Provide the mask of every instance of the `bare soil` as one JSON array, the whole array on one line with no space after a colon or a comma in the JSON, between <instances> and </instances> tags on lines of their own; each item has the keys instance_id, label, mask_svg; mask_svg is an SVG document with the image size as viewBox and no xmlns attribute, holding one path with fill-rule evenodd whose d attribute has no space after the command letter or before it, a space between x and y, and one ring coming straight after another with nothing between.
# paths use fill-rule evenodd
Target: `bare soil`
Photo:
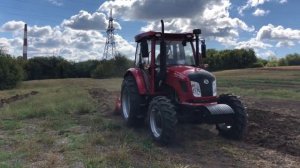
<instances>
[{"instance_id":1,"label":"bare soil","mask_svg":"<svg viewBox=\"0 0 300 168\"><path fill-rule=\"evenodd\" d=\"M249 123L248 134L245 140L241 142L227 140L220 137L215 129L215 126L209 125L192 125L186 124L178 126L176 141L172 146L166 147L161 147L157 145L160 155L167 159L169 162L184 163L182 166L188 165L188 167L278 167L297 167L300 163L300 109L300 101L273 100L271 99L259 99L251 97L247 97L242 99L247 107L249 118ZM119 92L110 92L104 89L96 89L89 89L90 94L99 104L99 110L107 117L120 123L122 127L126 127L122 120L122 116L115 116L113 111L115 101L119 95ZM145 154L138 151L133 151L132 154L137 161L135 161L141 163L140 168L146 165L141 164L148 159ZM137 136L145 136L151 138L148 134L148 129L145 127L141 129L136 129ZM167 161L161 158L156 158L165 161Z\"/></svg>"},{"instance_id":2,"label":"bare soil","mask_svg":"<svg viewBox=\"0 0 300 168\"><path fill-rule=\"evenodd\" d=\"M29 97L30 96L32 96L37 94L40 92L34 91L29 92L31 93L21 94L17 94L11 97L7 98L0 99L0 108L4 106L5 104L9 104L14 102L17 101L22 100Z\"/></svg>"},{"instance_id":3,"label":"bare soil","mask_svg":"<svg viewBox=\"0 0 300 168\"><path fill-rule=\"evenodd\" d=\"M281 100L261 99L248 98L245 100L248 107L249 120L248 135L245 141L249 143L255 144L264 147L269 148L288 154L296 156L300 156L300 126L300 101L285 101Z\"/></svg>"}]
</instances>

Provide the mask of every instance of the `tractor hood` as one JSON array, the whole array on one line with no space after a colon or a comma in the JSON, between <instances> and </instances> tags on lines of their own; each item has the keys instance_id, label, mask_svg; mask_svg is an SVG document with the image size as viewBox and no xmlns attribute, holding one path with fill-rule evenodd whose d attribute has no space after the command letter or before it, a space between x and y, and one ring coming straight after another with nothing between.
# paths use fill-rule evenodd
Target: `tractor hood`
<instances>
[{"instance_id":1,"label":"tractor hood","mask_svg":"<svg viewBox=\"0 0 300 168\"><path fill-rule=\"evenodd\" d=\"M186 77L190 78L191 80L193 79L197 76L201 76L210 78L214 78L212 79L215 80L215 78L213 74L203 69L190 66L171 66L170 68L169 66L167 70L169 75L175 75L175 76L180 78L181 79L186 79ZM192 79L191 78L192 76Z\"/></svg>"},{"instance_id":2,"label":"tractor hood","mask_svg":"<svg viewBox=\"0 0 300 168\"><path fill-rule=\"evenodd\" d=\"M177 80L182 81L193 81L198 83L201 89L202 96L212 96L216 95L214 94L216 90L216 83L215 76L211 73L203 69L190 66L171 66L173 67L168 67L167 72L167 78L169 83L175 83L173 82Z\"/></svg>"}]
</instances>

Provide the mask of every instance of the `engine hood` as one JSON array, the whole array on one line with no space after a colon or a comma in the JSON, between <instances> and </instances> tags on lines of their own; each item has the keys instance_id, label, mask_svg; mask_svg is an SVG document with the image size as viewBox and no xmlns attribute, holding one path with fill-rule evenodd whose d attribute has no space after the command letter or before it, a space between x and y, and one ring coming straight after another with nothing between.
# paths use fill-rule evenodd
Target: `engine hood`
<instances>
[{"instance_id":1,"label":"engine hood","mask_svg":"<svg viewBox=\"0 0 300 168\"><path fill-rule=\"evenodd\" d=\"M211 96L213 96L215 83L215 76L211 73L203 69L190 66L171 66L173 67L168 67L167 72L167 82L171 85L177 81L186 81L184 82L191 81L196 82L200 85L202 97Z\"/></svg>"},{"instance_id":2,"label":"engine hood","mask_svg":"<svg viewBox=\"0 0 300 168\"><path fill-rule=\"evenodd\" d=\"M203 69L190 66L171 66L173 67L168 67L167 72L168 70L168 74L172 74L179 78L184 79L188 78L190 76L198 76L200 75L209 76L214 79L215 79L214 75L211 73Z\"/></svg>"}]
</instances>

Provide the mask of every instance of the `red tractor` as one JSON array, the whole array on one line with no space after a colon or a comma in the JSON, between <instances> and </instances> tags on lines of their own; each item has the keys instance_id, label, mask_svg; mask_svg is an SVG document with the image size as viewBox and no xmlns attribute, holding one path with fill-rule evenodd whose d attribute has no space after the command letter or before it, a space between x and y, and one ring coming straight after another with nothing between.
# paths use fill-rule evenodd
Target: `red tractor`
<instances>
[{"instance_id":1,"label":"red tractor","mask_svg":"<svg viewBox=\"0 0 300 168\"><path fill-rule=\"evenodd\" d=\"M169 144L175 137L175 128L178 121L215 124L220 135L227 138L240 140L244 137L247 126L247 114L243 105L239 99L235 96L227 94L217 96L216 77L212 74L204 69L203 58L206 58L206 48L205 41L200 39L201 29L196 29L191 33L164 33L164 22L161 20L162 28L162 32L154 32L152 31L139 34L134 38L137 43L134 68L128 69L124 76L121 90L120 109L127 125L130 126L139 126L146 121L149 126L151 134L154 140L162 144ZM199 49L199 43L201 43L201 55Z\"/></svg>"}]
</instances>

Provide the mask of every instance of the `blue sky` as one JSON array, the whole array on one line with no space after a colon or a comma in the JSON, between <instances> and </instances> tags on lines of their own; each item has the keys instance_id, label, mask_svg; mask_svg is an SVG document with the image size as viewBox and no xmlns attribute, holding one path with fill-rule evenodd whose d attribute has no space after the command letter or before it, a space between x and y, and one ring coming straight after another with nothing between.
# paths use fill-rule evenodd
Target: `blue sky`
<instances>
[{"instance_id":1,"label":"blue sky","mask_svg":"<svg viewBox=\"0 0 300 168\"><path fill-rule=\"evenodd\" d=\"M0 47L4 48L7 52L16 56L22 54L22 28L25 22L29 27L29 57L44 55L60 55L70 60L101 59L105 41L105 29L107 25L108 11L112 8L114 12L116 30L116 39L119 51L127 55L132 59L135 49L133 37L142 31L155 30L160 30L159 24L159 20L163 18L166 23L166 30L173 32L185 32L190 31L195 28L201 28L203 31L203 37L207 39L208 48L223 49L246 48L253 48L259 57L268 58L272 56L281 57L290 53L299 52L300 42L300 24L297 20L300 13L299 11L300 1L292 0L209 0L118 0L114 1L84 0L1 0L0 7Z\"/></svg>"}]
</instances>

